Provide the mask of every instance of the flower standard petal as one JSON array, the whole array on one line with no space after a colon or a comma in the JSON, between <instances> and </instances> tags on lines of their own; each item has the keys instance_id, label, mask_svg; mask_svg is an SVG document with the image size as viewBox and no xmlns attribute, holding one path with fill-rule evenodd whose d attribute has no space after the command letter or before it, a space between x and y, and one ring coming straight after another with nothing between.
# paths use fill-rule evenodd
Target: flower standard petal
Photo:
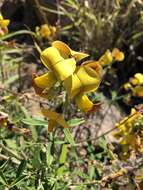
<instances>
[{"instance_id":1,"label":"flower standard petal","mask_svg":"<svg viewBox=\"0 0 143 190\"><path fill-rule=\"evenodd\" d=\"M64 60L64 59L60 54L58 50L54 47L50 47L48 48L47 48L43 51L42 52L40 58L41 56L41 60L44 65L50 70L53 70L53 66L57 63Z\"/></svg>"},{"instance_id":2,"label":"flower standard petal","mask_svg":"<svg viewBox=\"0 0 143 190\"><path fill-rule=\"evenodd\" d=\"M67 58L72 57L77 61L79 61L84 58L89 56L90 55L82 52L78 52L71 49L68 45L61 41L54 41L52 44L52 46L56 47L59 51L62 56L62 57Z\"/></svg>"},{"instance_id":3,"label":"flower standard petal","mask_svg":"<svg viewBox=\"0 0 143 190\"><path fill-rule=\"evenodd\" d=\"M43 63L47 68L48 66L48 69L53 71L58 80L62 81L64 80L71 75L72 75L76 68L76 63L74 59L73 58L65 59L61 56L58 50L54 47L52 47L45 49L41 54L41 59Z\"/></svg>"}]
</instances>

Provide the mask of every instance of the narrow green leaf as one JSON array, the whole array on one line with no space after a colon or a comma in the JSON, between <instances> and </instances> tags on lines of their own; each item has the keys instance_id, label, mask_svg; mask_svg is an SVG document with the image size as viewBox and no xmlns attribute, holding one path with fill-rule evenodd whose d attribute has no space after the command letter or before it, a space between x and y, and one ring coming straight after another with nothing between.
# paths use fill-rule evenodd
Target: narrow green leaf
<instances>
[{"instance_id":1,"label":"narrow green leaf","mask_svg":"<svg viewBox=\"0 0 143 190\"><path fill-rule=\"evenodd\" d=\"M10 187L13 187L17 185L27 177L26 175L23 175L19 177L11 183Z\"/></svg>"},{"instance_id":2,"label":"narrow green leaf","mask_svg":"<svg viewBox=\"0 0 143 190\"><path fill-rule=\"evenodd\" d=\"M58 15L64 15L64 13L58 10L59 11L52 9L42 6L40 6L41 9L46 12L50 12Z\"/></svg>"},{"instance_id":3,"label":"narrow green leaf","mask_svg":"<svg viewBox=\"0 0 143 190\"><path fill-rule=\"evenodd\" d=\"M22 119L22 121L24 124L36 126L43 126L47 127L48 124L46 120L39 119L31 118L25 118L27 119Z\"/></svg>"},{"instance_id":4,"label":"narrow green leaf","mask_svg":"<svg viewBox=\"0 0 143 190\"><path fill-rule=\"evenodd\" d=\"M60 155L59 162L60 166L57 171L57 175L60 176L64 174L65 166L64 164L66 160L67 154L67 144L63 144L62 147L61 154Z\"/></svg>"},{"instance_id":5,"label":"narrow green leaf","mask_svg":"<svg viewBox=\"0 0 143 190\"><path fill-rule=\"evenodd\" d=\"M10 160L10 158L4 162L0 167L0 171L3 171L7 166Z\"/></svg>"},{"instance_id":6,"label":"narrow green leaf","mask_svg":"<svg viewBox=\"0 0 143 190\"><path fill-rule=\"evenodd\" d=\"M7 185L7 181L2 171L0 171L0 180L2 184Z\"/></svg>"},{"instance_id":7,"label":"narrow green leaf","mask_svg":"<svg viewBox=\"0 0 143 190\"><path fill-rule=\"evenodd\" d=\"M53 160L53 156L51 154L52 143L50 141L48 145L47 158L47 165L50 166L51 165Z\"/></svg>"},{"instance_id":8,"label":"narrow green leaf","mask_svg":"<svg viewBox=\"0 0 143 190\"><path fill-rule=\"evenodd\" d=\"M88 170L90 180L92 180L94 178L95 172L95 167L91 165L88 169L89 171Z\"/></svg>"},{"instance_id":9,"label":"narrow green leaf","mask_svg":"<svg viewBox=\"0 0 143 190\"><path fill-rule=\"evenodd\" d=\"M31 119L33 118L30 118L30 115L26 108L24 106L20 105L21 109L26 117L26 119L21 120L23 123L28 125L31 131L33 140L36 142L38 138L38 135L36 130L35 127L32 127L36 125L32 125Z\"/></svg>"},{"instance_id":10,"label":"narrow green leaf","mask_svg":"<svg viewBox=\"0 0 143 190\"><path fill-rule=\"evenodd\" d=\"M65 128L67 129L64 129L64 132L66 140L73 146L75 146L75 143L73 138L71 134L69 129Z\"/></svg>"},{"instance_id":11,"label":"narrow green leaf","mask_svg":"<svg viewBox=\"0 0 143 190\"><path fill-rule=\"evenodd\" d=\"M67 144L63 144L62 147L61 153L59 161L60 164L64 164L66 160L67 154Z\"/></svg>"},{"instance_id":12,"label":"narrow green leaf","mask_svg":"<svg viewBox=\"0 0 143 190\"><path fill-rule=\"evenodd\" d=\"M82 118L78 119L80 118L76 118L69 120L67 123L72 127L77 126L85 122L86 121Z\"/></svg>"},{"instance_id":13,"label":"narrow green leaf","mask_svg":"<svg viewBox=\"0 0 143 190\"><path fill-rule=\"evenodd\" d=\"M84 187L82 184L77 186L76 185L75 190L83 190L83 186Z\"/></svg>"},{"instance_id":14,"label":"narrow green leaf","mask_svg":"<svg viewBox=\"0 0 143 190\"><path fill-rule=\"evenodd\" d=\"M37 169L41 167L41 160L40 155L41 147L37 146L38 147L35 147L33 154L32 164L34 168L38 168Z\"/></svg>"},{"instance_id":15,"label":"narrow green leaf","mask_svg":"<svg viewBox=\"0 0 143 190\"><path fill-rule=\"evenodd\" d=\"M22 174L26 166L27 161L26 160L22 160L17 170L16 174L16 178L19 178Z\"/></svg>"}]
</instances>

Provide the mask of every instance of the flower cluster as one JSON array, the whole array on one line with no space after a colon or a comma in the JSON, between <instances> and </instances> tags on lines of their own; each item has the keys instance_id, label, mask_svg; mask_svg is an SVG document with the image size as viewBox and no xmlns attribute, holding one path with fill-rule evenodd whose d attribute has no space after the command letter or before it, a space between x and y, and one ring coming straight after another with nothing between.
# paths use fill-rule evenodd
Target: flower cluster
<instances>
[{"instance_id":1,"label":"flower cluster","mask_svg":"<svg viewBox=\"0 0 143 190\"><path fill-rule=\"evenodd\" d=\"M0 14L0 36L3 36L8 33L8 26L10 22L10 20L8 19L4 19L1 13Z\"/></svg>"},{"instance_id":2,"label":"flower cluster","mask_svg":"<svg viewBox=\"0 0 143 190\"><path fill-rule=\"evenodd\" d=\"M77 62L78 62L85 58L89 56L88 54L72 50L69 46L64 43L60 41L53 41L52 46L44 50L41 54L41 60L43 64L47 67L49 71L45 75L39 76L33 75L33 85L35 90L37 94L43 97L47 98L50 96L52 87L58 82L61 82L63 86L66 91L69 98L75 101L79 109L84 112L89 112L95 109L96 105L88 98L87 94L96 90L99 86L101 82L102 78L102 70L103 70L102 66L105 65L110 64L114 58L116 59L115 54L114 57L108 49L105 53L98 61L88 61L84 62L79 66L77 66ZM51 118L50 122L56 118L56 123L59 123L61 125L58 121L60 117L63 121L63 117L60 114L56 115L55 112L46 111L44 111L44 115ZM63 124L61 126L66 127L68 125ZM54 127L49 127L52 128Z\"/></svg>"},{"instance_id":3,"label":"flower cluster","mask_svg":"<svg viewBox=\"0 0 143 190\"><path fill-rule=\"evenodd\" d=\"M55 26L51 26L47 24L44 24L39 27L36 27L36 34L41 37L47 39L53 39L56 33L56 27Z\"/></svg>"},{"instance_id":4,"label":"flower cluster","mask_svg":"<svg viewBox=\"0 0 143 190\"><path fill-rule=\"evenodd\" d=\"M125 160L129 158L129 157L135 153L142 153L143 151L143 130L142 126L143 118L142 112L132 107L130 115L126 117L117 124L116 123L116 127L119 129L114 134L113 133L114 137L118 139L121 146L121 150L119 155L121 159Z\"/></svg>"},{"instance_id":5,"label":"flower cluster","mask_svg":"<svg viewBox=\"0 0 143 190\"><path fill-rule=\"evenodd\" d=\"M143 74L141 73L137 73L133 76L135 77L133 77L128 80L130 81L124 84L124 89L127 91L131 91L132 95L138 97L143 98Z\"/></svg>"}]
</instances>

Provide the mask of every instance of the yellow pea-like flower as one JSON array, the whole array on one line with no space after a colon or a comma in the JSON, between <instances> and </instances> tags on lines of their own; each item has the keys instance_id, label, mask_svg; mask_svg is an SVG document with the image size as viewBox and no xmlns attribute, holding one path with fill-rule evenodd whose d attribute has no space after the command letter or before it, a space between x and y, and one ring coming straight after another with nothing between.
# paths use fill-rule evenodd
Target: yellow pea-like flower
<instances>
[{"instance_id":1,"label":"yellow pea-like flower","mask_svg":"<svg viewBox=\"0 0 143 190\"><path fill-rule=\"evenodd\" d=\"M132 89L132 85L128 82L124 84L123 87L127 92L129 90Z\"/></svg>"},{"instance_id":2,"label":"yellow pea-like flower","mask_svg":"<svg viewBox=\"0 0 143 190\"><path fill-rule=\"evenodd\" d=\"M143 83L143 74L141 73L136 73L134 76L134 77L138 82L137 83L138 85L142 85Z\"/></svg>"},{"instance_id":3,"label":"yellow pea-like flower","mask_svg":"<svg viewBox=\"0 0 143 190\"><path fill-rule=\"evenodd\" d=\"M105 53L105 55L104 53L98 61L100 65L105 66L111 64L113 60L112 54L108 49Z\"/></svg>"},{"instance_id":4,"label":"yellow pea-like flower","mask_svg":"<svg viewBox=\"0 0 143 190\"><path fill-rule=\"evenodd\" d=\"M10 20L8 19L4 19L1 13L0 16L0 27L2 27L3 28L8 26L10 22Z\"/></svg>"},{"instance_id":5,"label":"yellow pea-like flower","mask_svg":"<svg viewBox=\"0 0 143 190\"><path fill-rule=\"evenodd\" d=\"M66 58L72 57L77 61L79 61L84 58L89 56L90 55L82 52L78 52L71 49L68 45L61 41L54 41L52 44L53 47L57 48L60 53L61 54L63 58L68 59Z\"/></svg>"},{"instance_id":6,"label":"yellow pea-like flower","mask_svg":"<svg viewBox=\"0 0 143 190\"><path fill-rule=\"evenodd\" d=\"M52 111L48 110L49 109L42 108L41 111L43 115L49 119L48 124L48 131L51 132L52 132L54 128L58 126L58 125L64 128L69 128L69 126L63 117L62 114Z\"/></svg>"},{"instance_id":7,"label":"yellow pea-like flower","mask_svg":"<svg viewBox=\"0 0 143 190\"><path fill-rule=\"evenodd\" d=\"M80 110L84 112L88 112L92 110L94 106L93 102L89 100L88 96L83 94L80 94L76 96L75 99L77 105Z\"/></svg>"},{"instance_id":8,"label":"yellow pea-like flower","mask_svg":"<svg viewBox=\"0 0 143 190\"><path fill-rule=\"evenodd\" d=\"M121 146L121 151L120 156L122 155L121 159L127 160L126 159L130 156L133 151L136 152L141 152L142 150L143 139L142 132L142 127L141 129L139 125L136 125L136 121L137 122L141 119L143 118L142 113L137 110L133 108L132 107L130 115L126 117L120 122L117 124L116 125L118 129L118 131L114 133L114 137L118 139Z\"/></svg>"},{"instance_id":9,"label":"yellow pea-like flower","mask_svg":"<svg viewBox=\"0 0 143 190\"><path fill-rule=\"evenodd\" d=\"M86 54L79 52L74 51L64 43L60 41L56 41L52 43L52 47L50 47L41 52L41 60L45 66L49 69L49 72L41 76L35 76L33 79L33 85L35 89L36 93L43 97L47 97L51 94L50 90L54 85L57 81L63 81L63 84L68 95L71 99L74 98L79 109L80 109L85 112L92 111L94 107L94 111L98 106L99 109L99 104L94 104L90 101L86 95L86 93L94 91L99 87L102 77L102 67L100 63L99 65L99 61L89 61L85 62L80 66L76 66L76 61L78 61L88 56L88 54ZM51 121L50 122L50 126L53 126L55 122ZM107 56L105 55L106 60L104 60L104 63L107 62L108 54ZM52 127L50 127L51 129L52 131ZM101 61L102 62L103 58Z\"/></svg>"},{"instance_id":10,"label":"yellow pea-like flower","mask_svg":"<svg viewBox=\"0 0 143 190\"><path fill-rule=\"evenodd\" d=\"M50 28L47 24L43 24L42 26L41 24L40 30L41 31L39 31L41 36L44 38L48 39L51 34L51 32Z\"/></svg>"},{"instance_id":11,"label":"yellow pea-like flower","mask_svg":"<svg viewBox=\"0 0 143 190\"><path fill-rule=\"evenodd\" d=\"M55 36L56 31L56 27L48 25L49 24L44 24L39 27L37 27L37 31L41 37L46 38L44 39L49 39Z\"/></svg>"},{"instance_id":12,"label":"yellow pea-like flower","mask_svg":"<svg viewBox=\"0 0 143 190\"><path fill-rule=\"evenodd\" d=\"M133 85L135 86L138 85L142 85L143 83L143 74L141 73L137 73L133 76L135 77L130 78L129 82Z\"/></svg>"},{"instance_id":13,"label":"yellow pea-like flower","mask_svg":"<svg viewBox=\"0 0 143 190\"><path fill-rule=\"evenodd\" d=\"M131 85L136 86L138 84L138 80L137 79L133 77L134 78L130 78L129 81L131 84L129 85L133 84Z\"/></svg>"},{"instance_id":14,"label":"yellow pea-like flower","mask_svg":"<svg viewBox=\"0 0 143 190\"><path fill-rule=\"evenodd\" d=\"M8 28L7 28L10 22L10 20L8 19L4 19L1 13L0 14L0 36L2 36L8 33Z\"/></svg>"},{"instance_id":15,"label":"yellow pea-like flower","mask_svg":"<svg viewBox=\"0 0 143 190\"><path fill-rule=\"evenodd\" d=\"M81 65L83 66L78 67L74 74L69 77L65 80L64 81L64 86L70 98L74 98L77 94L81 93L85 93L95 91L98 87L101 81L102 73L102 68L97 62L93 61L92 61L85 64Z\"/></svg>"},{"instance_id":16,"label":"yellow pea-like flower","mask_svg":"<svg viewBox=\"0 0 143 190\"><path fill-rule=\"evenodd\" d=\"M41 53L41 59L43 63L49 70L53 71L58 80L62 81L64 80L71 75L72 75L76 68L76 63L74 59L73 58L65 59L61 56L58 50L54 47L50 47L46 49Z\"/></svg>"},{"instance_id":17,"label":"yellow pea-like flower","mask_svg":"<svg viewBox=\"0 0 143 190\"><path fill-rule=\"evenodd\" d=\"M120 61L119 62L124 60L124 56L125 57L123 52L118 49L119 48L114 48L112 51L112 55L116 61Z\"/></svg>"},{"instance_id":18,"label":"yellow pea-like flower","mask_svg":"<svg viewBox=\"0 0 143 190\"><path fill-rule=\"evenodd\" d=\"M143 86L137 85L139 86L135 86L133 89L133 92L135 96L142 98L143 98Z\"/></svg>"}]
</instances>

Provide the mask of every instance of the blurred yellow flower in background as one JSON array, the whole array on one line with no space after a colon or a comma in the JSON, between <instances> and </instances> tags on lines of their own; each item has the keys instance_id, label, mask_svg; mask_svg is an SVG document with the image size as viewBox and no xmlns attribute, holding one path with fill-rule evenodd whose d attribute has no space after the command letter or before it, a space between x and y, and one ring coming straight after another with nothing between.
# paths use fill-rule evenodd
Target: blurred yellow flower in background
<instances>
[{"instance_id":1,"label":"blurred yellow flower in background","mask_svg":"<svg viewBox=\"0 0 143 190\"><path fill-rule=\"evenodd\" d=\"M136 73L134 76L134 77L129 80L131 84L135 86L136 85L142 85L143 83L143 74L141 73Z\"/></svg>"},{"instance_id":2,"label":"blurred yellow flower in background","mask_svg":"<svg viewBox=\"0 0 143 190\"><path fill-rule=\"evenodd\" d=\"M120 154L121 158L126 160L128 158L131 156L132 152L138 153L143 152L143 133L142 124L139 124L139 121L142 121L143 123L143 117L142 113L134 108L131 109L131 113L130 115L126 117L118 123L117 122L116 126L118 129L117 131L113 133L114 137L118 139L121 146L121 150L122 150Z\"/></svg>"},{"instance_id":3,"label":"blurred yellow flower in background","mask_svg":"<svg viewBox=\"0 0 143 190\"><path fill-rule=\"evenodd\" d=\"M53 39L55 37L57 30L55 26L51 26L47 24L44 24L39 27L36 27L36 31L37 35L43 38L48 39Z\"/></svg>"},{"instance_id":4,"label":"blurred yellow flower in background","mask_svg":"<svg viewBox=\"0 0 143 190\"><path fill-rule=\"evenodd\" d=\"M10 20L8 19L4 19L1 13L0 14L0 36L2 36L8 33L8 26L10 22Z\"/></svg>"},{"instance_id":5,"label":"blurred yellow flower in background","mask_svg":"<svg viewBox=\"0 0 143 190\"><path fill-rule=\"evenodd\" d=\"M119 61L123 61L125 56L124 57L124 53L117 48L114 48L112 51L112 55L115 60L121 62Z\"/></svg>"},{"instance_id":6,"label":"blurred yellow flower in background","mask_svg":"<svg viewBox=\"0 0 143 190\"><path fill-rule=\"evenodd\" d=\"M110 50L108 50L105 52L106 53L101 56L101 57L98 61L100 65L104 66L108 65L112 63L113 59L112 52L111 54Z\"/></svg>"},{"instance_id":7,"label":"blurred yellow flower in background","mask_svg":"<svg viewBox=\"0 0 143 190\"><path fill-rule=\"evenodd\" d=\"M136 96L142 98L143 98L143 86L137 85L139 86L137 86L133 88L133 92L134 96Z\"/></svg>"},{"instance_id":8,"label":"blurred yellow flower in background","mask_svg":"<svg viewBox=\"0 0 143 190\"><path fill-rule=\"evenodd\" d=\"M133 96L140 97L138 98L143 98L143 74L141 73L137 73L134 75L135 76L131 78L130 77L129 82L125 83L123 86L126 91L131 90Z\"/></svg>"},{"instance_id":9,"label":"blurred yellow flower in background","mask_svg":"<svg viewBox=\"0 0 143 190\"><path fill-rule=\"evenodd\" d=\"M111 64L113 60L118 61L119 62L124 60L124 53L119 50L120 49L114 48L111 53L110 49L109 51L108 49L101 57L98 61L100 65L104 66L109 65Z\"/></svg>"}]
</instances>

